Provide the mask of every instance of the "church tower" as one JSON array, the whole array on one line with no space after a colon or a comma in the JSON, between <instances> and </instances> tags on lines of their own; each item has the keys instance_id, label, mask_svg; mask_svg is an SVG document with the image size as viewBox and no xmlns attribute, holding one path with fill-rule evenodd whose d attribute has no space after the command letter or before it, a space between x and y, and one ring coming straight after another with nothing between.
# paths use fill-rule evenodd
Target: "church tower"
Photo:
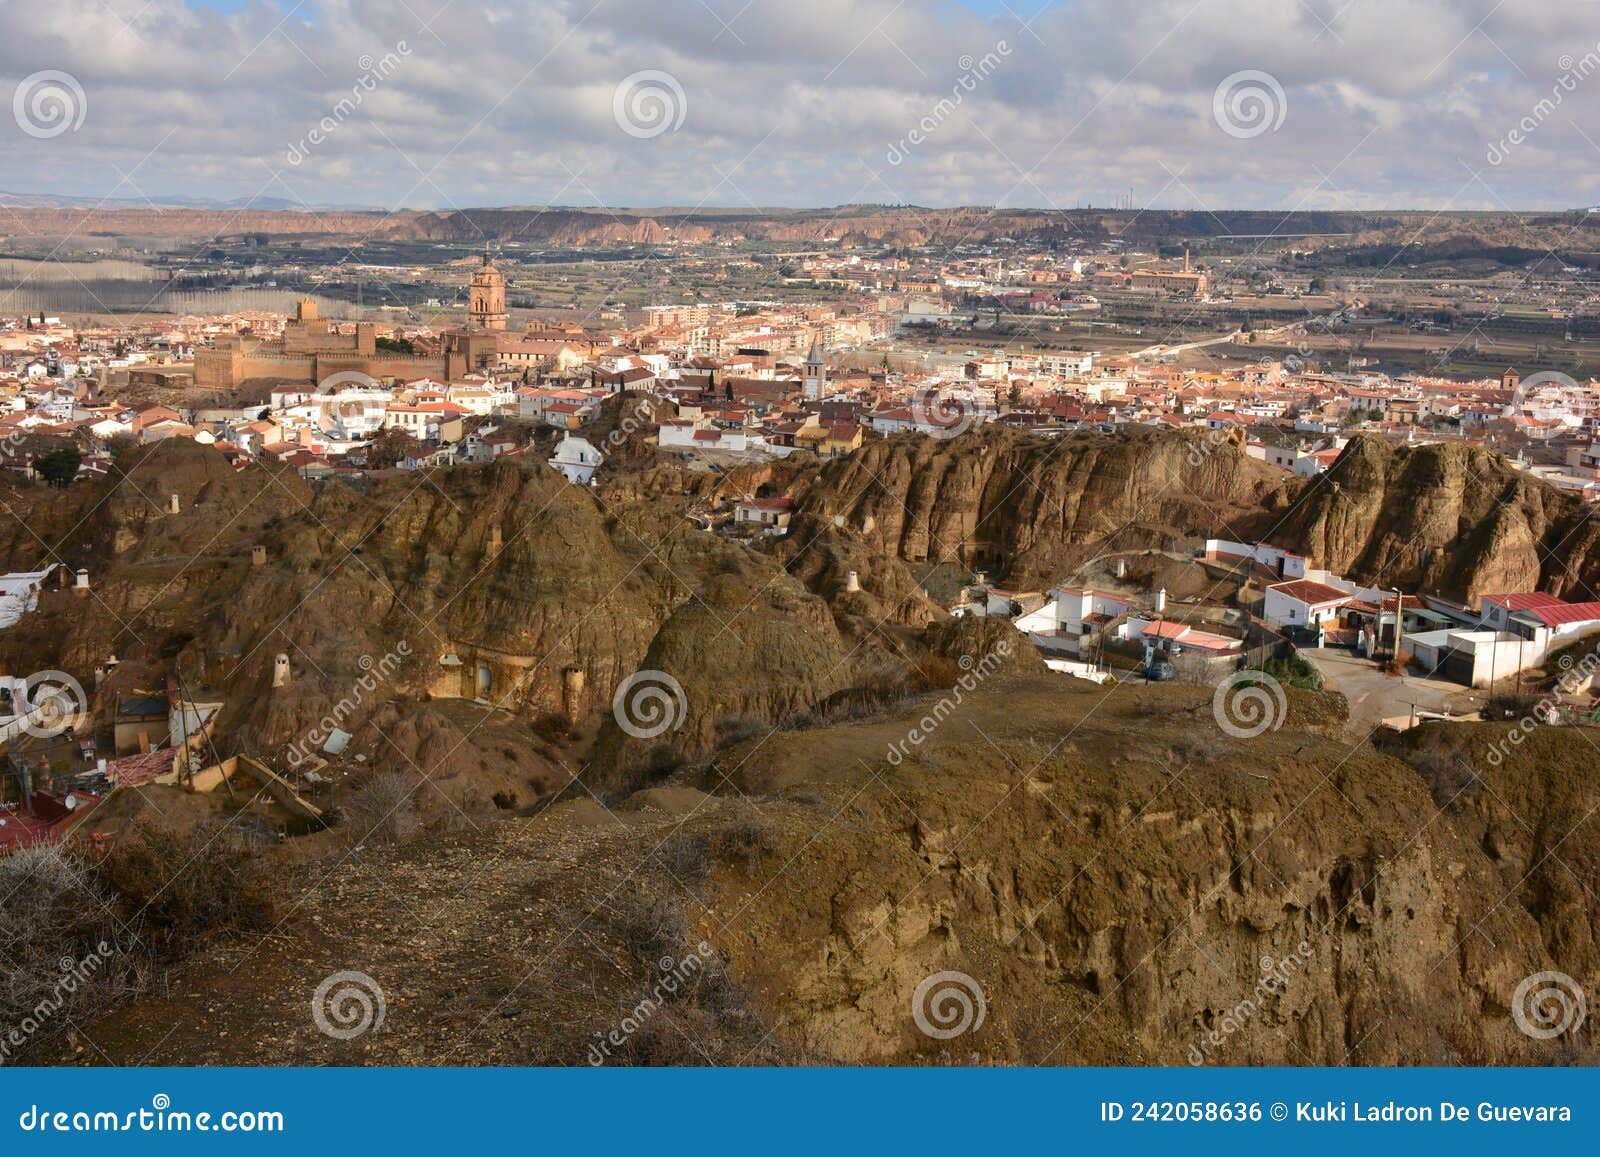
<instances>
[{"instance_id":1,"label":"church tower","mask_svg":"<svg viewBox=\"0 0 1600 1157\"><path fill-rule=\"evenodd\" d=\"M473 327L488 330L504 330L507 325L504 278L491 262L487 248L483 255L481 267L472 275L469 293L469 320Z\"/></svg>"},{"instance_id":2,"label":"church tower","mask_svg":"<svg viewBox=\"0 0 1600 1157\"><path fill-rule=\"evenodd\" d=\"M807 401L822 401L827 395L827 367L822 353L820 340L815 340L804 365L803 388L803 398Z\"/></svg>"}]
</instances>

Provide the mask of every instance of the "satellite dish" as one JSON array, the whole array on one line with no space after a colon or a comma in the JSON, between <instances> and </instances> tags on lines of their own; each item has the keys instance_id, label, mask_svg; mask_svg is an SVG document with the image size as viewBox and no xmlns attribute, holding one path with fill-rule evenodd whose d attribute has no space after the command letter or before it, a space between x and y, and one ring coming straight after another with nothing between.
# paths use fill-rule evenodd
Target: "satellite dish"
<instances>
[{"instance_id":1,"label":"satellite dish","mask_svg":"<svg viewBox=\"0 0 1600 1157\"><path fill-rule=\"evenodd\" d=\"M78 804L78 800L75 794L69 794L65 797L64 804L68 810L76 810Z\"/></svg>"}]
</instances>

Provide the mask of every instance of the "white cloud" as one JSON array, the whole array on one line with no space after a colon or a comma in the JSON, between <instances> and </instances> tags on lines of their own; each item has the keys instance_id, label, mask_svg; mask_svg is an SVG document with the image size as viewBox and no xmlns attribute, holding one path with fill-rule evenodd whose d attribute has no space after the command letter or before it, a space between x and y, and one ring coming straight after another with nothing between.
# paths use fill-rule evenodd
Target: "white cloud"
<instances>
[{"instance_id":1,"label":"white cloud","mask_svg":"<svg viewBox=\"0 0 1600 1157\"><path fill-rule=\"evenodd\" d=\"M173 0L55 0L49 5L0 4L0 81L6 93L39 69L63 69L81 82L89 107L82 128L43 140L0 122L0 188L97 196L294 194L310 203L454 205L542 203L822 205L854 200L1071 206L1126 195L1155 207L1566 206L1595 202L1600 114L1600 72L1580 82L1525 140L1491 165L1487 153L1556 85L1566 59L1600 51L1600 15L1588 0L1171 0L1084 0L1047 6L1028 28L998 4L976 11L937 0L751 0L571 0L463 5L457 0L323 0L303 8L260 0L227 14ZM1273 74L1288 101L1283 128L1245 140L1223 134L1212 119L1212 93L1221 78L1246 68ZM689 102L682 128L642 140L613 123L611 94L621 78L648 68L672 73ZM895 165L885 157L955 87L967 64L1003 43L1003 61ZM405 45L400 63L293 166L286 154L359 85L366 64ZM1027 14L1039 0L1010 5Z\"/></svg>"}]
</instances>

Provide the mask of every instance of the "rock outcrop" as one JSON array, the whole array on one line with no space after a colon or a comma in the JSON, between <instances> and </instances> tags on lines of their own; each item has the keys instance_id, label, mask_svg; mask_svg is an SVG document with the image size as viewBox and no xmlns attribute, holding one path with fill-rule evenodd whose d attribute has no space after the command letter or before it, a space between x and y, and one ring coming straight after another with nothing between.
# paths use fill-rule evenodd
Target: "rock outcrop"
<instances>
[{"instance_id":1,"label":"rock outcrop","mask_svg":"<svg viewBox=\"0 0 1600 1157\"><path fill-rule=\"evenodd\" d=\"M829 463L806 494L789 539L807 545L834 526L852 531L866 552L924 570L945 564L1004 572L1010 586L1050 583L1100 553L1172 545L1229 528L1241 538L1263 531L1287 508L1299 486L1281 472L1247 456L1236 443L1208 441L1200 435L1138 430L1109 435L1083 433L1050 440L988 428L945 441L910 434L872 442L850 457ZM851 554L834 549L837 560L800 559L790 564L814 590L843 587ZM898 604L906 595L892 586L887 600ZM862 586L874 588L863 573Z\"/></svg>"},{"instance_id":2,"label":"rock outcrop","mask_svg":"<svg viewBox=\"0 0 1600 1157\"><path fill-rule=\"evenodd\" d=\"M546 762L525 757L537 737L508 738L480 710L489 707L567 738L604 725L586 777L597 789L629 788L661 743L683 758L704 752L724 720L773 725L851 687L884 655L867 632L846 643L824 602L742 543L708 533L687 517L684 490L773 486L782 468L756 467L731 476L672 477L670 466L624 476L602 496L571 484L530 456L356 484L330 482L313 491L291 471L259 465L236 472L214 449L172 439L129 454L120 479L34 498L27 517L14 520L0 557L19 570L51 551L91 568L91 597L48 591L36 612L0 637L0 664L14 672L62 668L86 674L115 654L121 663L101 687L96 706L104 720L118 697L134 690L163 690L175 672L192 692L223 701L216 728L230 754L238 743L267 754L318 747L336 723L372 760L438 776L468 768L481 794L527 799L574 780L577 764L555 781ZM619 686L650 669L677 679L687 700L679 725L657 745L619 731L612 701ZM437 708L436 700L480 704L477 722Z\"/></svg>"},{"instance_id":3,"label":"rock outcrop","mask_svg":"<svg viewBox=\"0 0 1600 1157\"><path fill-rule=\"evenodd\" d=\"M1477 792L1440 810L1421 774L1399 759L1304 731L1297 718L1316 696L1295 694L1287 725L1254 739L1229 739L1214 725L1208 691L1176 687L1112 692L1070 680L995 680L943 713L926 703L893 720L836 731L784 734L728 756L737 788L757 798L803 789L821 795L823 814L848 806L849 824L818 823L772 850L770 877L735 929L761 950L741 953L737 970L807 1053L842 1062L1342 1064L1566 1063L1593 1057L1600 1040L1592 1023L1559 1041L1536 1041L1518 1030L1509 1010L1519 981L1539 971L1560 970L1591 990L1600 977L1600 915L1591 898L1600 878L1600 756L1570 729L1545 728ZM945 1042L918 1030L912 1002L921 982L938 973L964 973L987 1006L981 1028ZM897 742L907 753L897 764L873 756ZM906 746L909 725L922 727L923 741Z\"/></svg>"},{"instance_id":4,"label":"rock outcrop","mask_svg":"<svg viewBox=\"0 0 1600 1157\"><path fill-rule=\"evenodd\" d=\"M1600 532L1581 501L1514 467L1497 453L1457 442L1402 447L1371 437L1356 437L1328 472L1312 480L1274 534L1274 541L1295 546L1317 565L1369 584L1433 591L1474 604L1480 594L1541 589L1585 600L1600 569Z\"/></svg>"},{"instance_id":5,"label":"rock outcrop","mask_svg":"<svg viewBox=\"0 0 1600 1157\"><path fill-rule=\"evenodd\" d=\"M88 1026L79 1062L241 1064L268 1042L281 1063L901 1063L905 1064L1593 1064L1600 1035L1593 1017L1548 1040L1520 1032L1511 1006L1526 977L1558 971L1592 994L1599 982L1600 754L1572 728L1540 727L1491 769L1483 753L1509 726L1428 725L1379 749L1329 739L1304 724L1326 714L1325 696L1292 691L1283 728L1240 740L1218 730L1207 690L1170 685L1110 690L1060 677L997 677L960 700L937 690L902 712L848 725L757 734L719 752L701 780L643 792L611 811L586 796L526 818L326 864L283 865L296 913L271 935L213 941L164 988ZM588 1050L660 975L659 958L692 952L719 977L708 997L671 1003L651 1022L663 1040L595 1059ZM332 1042L304 1014L305 993L330 972L358 965L390 993L384 1032ZM1442 796L1424 755L1443 742L1484 777Z\"/></svg>"},{"instance_id":6,"label":"rock outcrop","mask_svg":"<svg viewBox=\"0 0 1600 1157\"><path fill-rule=\"evenodd\" d=\"M615 793L641 787L687 760L704 754L714 745L720 729L753 725L766 732L788 717L803 714L856 683L875 651L846 646L825 604L781 571L752 571L718 575L677 608L650 643L634 682L619 691L610 715L604 720L585 779L590 786Z\"/></svg>"}]
</instances>

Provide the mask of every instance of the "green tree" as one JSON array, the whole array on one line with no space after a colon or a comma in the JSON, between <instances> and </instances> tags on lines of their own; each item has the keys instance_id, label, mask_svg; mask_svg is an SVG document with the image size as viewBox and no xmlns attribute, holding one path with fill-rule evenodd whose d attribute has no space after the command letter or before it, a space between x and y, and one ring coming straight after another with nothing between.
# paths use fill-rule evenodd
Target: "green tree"
<instances>
[{"instance_id":1,"label":"green tree","mask_svg":"<svg viewBox=\"0 0 1600 1157\"><path fill-rule=\"evenodd\" d=\"M68 447L44 454L35 459L32 464L34 471L46 480L48 484L57 488L65 488L74 480L82 461L82 453L74 447Z\"/></svg>"}]
</instances>

